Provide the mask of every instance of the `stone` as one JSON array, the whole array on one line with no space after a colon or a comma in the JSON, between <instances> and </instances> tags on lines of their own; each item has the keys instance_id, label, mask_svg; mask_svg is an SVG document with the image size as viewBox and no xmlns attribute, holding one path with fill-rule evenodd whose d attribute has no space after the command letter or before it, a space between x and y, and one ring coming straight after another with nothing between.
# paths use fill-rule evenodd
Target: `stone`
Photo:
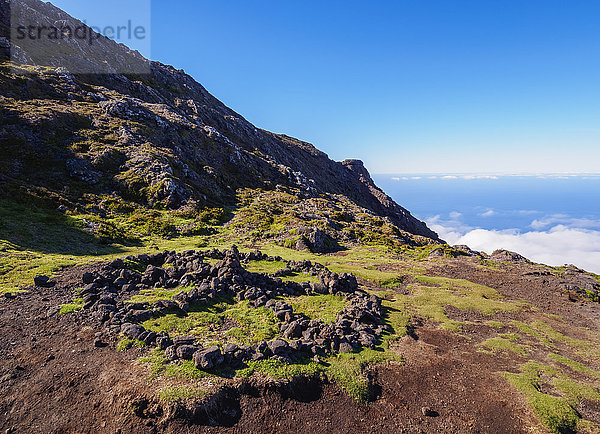
<instances>
[{"instance_id":1,"label":"stone","mask_svg":"<svg viewBox=\"0 0 600 434\"><path fill-rule=\"evenodd\" d=\"M422 415L428 417L436 417L439 415L437 411L433 410L429 407L422 407L421 410Z\"/></svg>"},{"instance_id":2,"label":"stone","mask_svg":"<svg viewBox=\"0 0 600 434\"><path fill-rule=\"evenodd\" d=\"M177 347L173 345L168 347L165 350L165 357L170 360L172 361L177 359L178 358L177 353Z\"/></svg>"},{"instance_id":3,"label":"stone","mask_svg":"<svg viewBox=\"0 0 600 434\"><path fill-rule=\"evenodd\" d=\"M296 322L292 322L288 327L283 334L284 339L291 339L298 338L302 337L302 328L300 324Z\"/></svg>"},{"instance_id":4,"label":"stone","mask_svg":"<svg viewBox=\"0 0 600 434\"><path fill-rule=\"evenodd\" d=\"M97 348L103 348L107 346L108 346L108 344L104 342L101 338L96 338L94 341L94 347Z\"/></svg>"},{"instance_id":5,"label":"stone","mask_svg":"<svg viewBox=\"0 0 600 434\"><path fill-rule=\"evenodd\" d=\"M141 334L145 332L145 328L141 325L128 323L125 323L121 325L121 333L125 336L132 339L137 339Z\"/></svg>"},{"instance_id":6,"label":"stone","mask_svg":"<svg viewBox=\"0 0 600 434\"><path fill-rule=\"evenodd\" d=\"M353 352L354 350L354 349L352 345L346 342L341 342L343 343L340 343L338 352L342 353L349 352Z\"/></svg>"},{"instance_id":7,"label":"stone","mask_svg":"<svg viewBox=\"0 0 600 434\"><path fill-rule=\"evenodd\" d=\"M49 277L44 275L38 275L34 277L34 282L35 286L42 287L44 287L53 286L53 282L51 282Z\"/></svg>"},{"instance_id":8,"label":"stone","mask_svg":"<svg viewBox=\"0 0 600 434\"><path fill-rule=\"evenodd\" d=\"M195 342L197 338L193 336L175 336L177 337L173 337L173 341L174 345L178 346L183 345L191 345Z\"/></svg>"},{"instance_id":9,"label":"stone","mask_svg":"<svg viewBox=\"0 0 600 434\"><path fill-rule=\"evenodd\" d=\"M167 336L160 336L156 338L156 343L159 349L161 350L165 350L172 345L173 345L173 341Z\"/></svg>"},{"instance_id":10,"label":"stone","mask_svg":"<svg viewBox=\"0 0 600 434\"><path fill-rule=\"evenodd\" d=\"M192 345L182 345L178 347L177 348L176 352L178 357L184 360L192 360L194 354L200 349L196 346Z\"/></svg>"},{"instance_id":11,"label":"stone","mask_svg":"<svg viewBox=\"0 0 600 434\"><path fill-rule=\"evenodd\" d=\"M193 355L194 364L197 369L211 369L217 366L223 362L224 358L218 346L213 346L204 350L198 351Z\"/></svg>"},{"instance_id":12,"label":"stone","mask_svg":"<svg viewBox=\"0 0 600 434\"><path fill-rule=\"evenodd\" d=\"M87 272L85 272L82 277L82 280L85 285L93 283L96 277L93 273Z\"/></svg>"},{"instance_id":13,"label":"stone","mask_svg":"<svg viewBox=\"0 0 600 434\"><path fill-rule=\"evenodd\" d=\"M274 340L269 342L268 345L269 349L273 355L280 356L284 356L289 354L290 350L290 348L287 342L281 339L276 339Z\"/></svg>"}]
</instances>

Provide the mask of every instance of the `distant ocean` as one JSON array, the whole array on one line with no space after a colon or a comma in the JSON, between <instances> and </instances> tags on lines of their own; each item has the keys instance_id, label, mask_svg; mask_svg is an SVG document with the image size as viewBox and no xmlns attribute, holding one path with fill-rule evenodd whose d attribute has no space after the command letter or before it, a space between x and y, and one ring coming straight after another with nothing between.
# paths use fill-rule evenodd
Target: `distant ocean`
<instances>
[{"instance_id":1,"label":"distant ocean","mask_svg":"<svg viewBox=\"0 0 600 434\"><path fill-rule=\"evenodd\" d=\"M419 219L423 220L445 240L451 244L466 244L475 249L489 252L501 248L516 251L534 261L555 265L573 264L584 269L600 274L600 174L580 175L542 175L520 176L468 175L373 175L374 182L394 199Z\"/></svg>"}]
</instances>

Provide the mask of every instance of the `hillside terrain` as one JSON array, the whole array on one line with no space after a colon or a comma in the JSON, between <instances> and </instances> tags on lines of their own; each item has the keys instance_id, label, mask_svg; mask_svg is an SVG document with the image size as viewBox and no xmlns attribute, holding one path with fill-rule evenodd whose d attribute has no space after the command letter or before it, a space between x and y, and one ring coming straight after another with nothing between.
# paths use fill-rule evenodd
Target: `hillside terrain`
<instances>
[{"instance_id":1,"label":"hillside terrain","mask_svg":"<svg viewBox=\"0 0 600 434\"><path fill-rule=\"evenodd\" d=\"M101 37L97 50L74 44L65 47L100 74L73 74L60 56L36 65L28 48L8 40L10 5L24 8L22 18L40 25L77 21L48 3L32 0L0 1L0 46L5 52L0 67L0 403L0 429L10 432L379 432L600 433L600 277L573 266L553 267L534 263L516 253L500 250L490 254L448 244L379 189L360 160L333 161L309 143L256 128L223 104L182 71L147 60L123 46ZM133 63L147 68L147 73L121 75L118 70Z\"/></svg>"}]
</instances>

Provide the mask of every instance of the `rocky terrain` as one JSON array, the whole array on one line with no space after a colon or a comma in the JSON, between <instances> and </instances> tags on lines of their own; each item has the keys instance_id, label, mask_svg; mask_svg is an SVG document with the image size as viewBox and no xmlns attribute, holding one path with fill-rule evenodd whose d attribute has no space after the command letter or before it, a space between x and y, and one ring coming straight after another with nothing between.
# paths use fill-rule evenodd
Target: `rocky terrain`
<instances>
[{"instance_id":1,"label":"rocky terrain","mask_svg":"<svg viewBox=\"0 0 600 434\"><path fill-rule=\"evenodd\" d=\"M533 263L519 254L502 250L490 254L447 244L377 187L359 160L334 161L308 143L259 129L222 104L183 71L144 59L138 54L105 38L93 49L70 42L63 53L38 64L32 47L7 39L11 2L0 0L0 132L0 428L8 433L87 432L494 432L600 432L600 277L573 266L554 267ZM23 10L19 18L41 25L79 22L50 4L32 0L14 0ZM118 73L135 65L139 73ZM88 67L97 74L72 73Z\"/></svg>"}]
</instances>

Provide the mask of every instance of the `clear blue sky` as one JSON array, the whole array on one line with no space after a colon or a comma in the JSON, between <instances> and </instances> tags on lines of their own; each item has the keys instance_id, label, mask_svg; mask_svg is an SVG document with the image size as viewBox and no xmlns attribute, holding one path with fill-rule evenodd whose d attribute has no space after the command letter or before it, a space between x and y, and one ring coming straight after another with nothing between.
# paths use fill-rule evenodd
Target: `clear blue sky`
<instances>
[{"instance_id":1,"label":"clear blue sky","mask_svg":"<svg viewBox=\"0 0 600 434\"><path fill-rule=\"evenodd\" d=\"M224 1L180 0L174 1L152 0L151 54L146 46L140 49L153 59L184 69L217 97L259 127L308 140L337 160L350 157L363 159L374 173L479 172L600 172L600 2L571 0L490 1L486 0L389 1L319 0L232 0ZM127 6L132 0L85 2L78 0L54 0L55 4L79 17L132 16Z\"/></svg>"}]
</instances>

